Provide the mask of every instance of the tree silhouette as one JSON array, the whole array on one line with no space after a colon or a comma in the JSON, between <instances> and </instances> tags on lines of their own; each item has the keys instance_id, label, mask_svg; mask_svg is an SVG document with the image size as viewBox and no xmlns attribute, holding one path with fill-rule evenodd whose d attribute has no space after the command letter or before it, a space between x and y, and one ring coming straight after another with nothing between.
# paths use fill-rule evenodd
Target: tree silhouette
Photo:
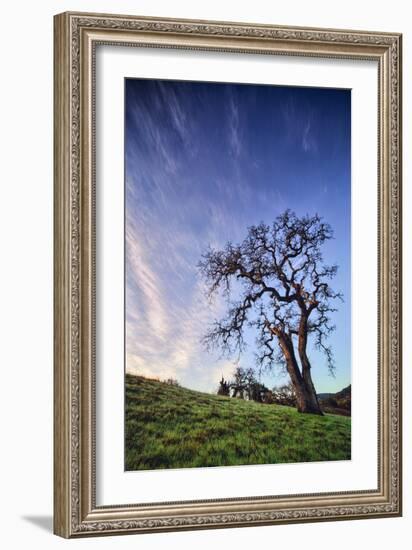
<instances>
[{"instance_id":1,"label":"tree silhouette","mask_svg":"<svg viewBox=\"0 0 412 550\"><path fill-rule=\"evenodd\" d=\"M228 396L229 398L230 394L230 387L229 382L224 379L223 375L222 373L222 377L219 383L219 386L217 391L217 395Z\"/></svg>"},{"instance_id":2,"label":"tree silhouette","mask_svg":"<svg viewBox=\"0 0 412 550\"><path fill-rule=\"evenodd\" d=\"M232 375L234 379L227 381L224 379L223 374L219 384L217 394L251 400L259 402L263 402L265 394L269 391L256 377L253 368L244 369L238 365L234 370Z\"/></svg>"},{"instance_id":3,"label":"tree silhouette","mask_svg":"<svg viewBox=\"0 0 412 550\"><path fill-rule=\"evenodd\" d=\"M246 327L254 327L257 332L257 363L260 368L272 369L275 365L284 364L295 391L297 408L300 412L322 414L311 375L311 364L307 353L308 337L312 335L316 347L325 353L329 370L333 374L334 364L332 349L324 342L335 327L331 324L330 313L336 311L332 306L332 301L343 296L330 287L329 282L337 273L337 265L324 265L321 249L322 245L334 236L331 228L319 215L298 217L289 209L276 218L271 227L263 223L249 227L247 237L239 246L228 242L223 250L208 249L199 263L200 272L207 284L209 297L220 291L227 297L228 309L226 317L215 323L203 339L207 347L220 347L225 353L242 352L245 346L244 333Z\"/></svg>"}]
</instances>

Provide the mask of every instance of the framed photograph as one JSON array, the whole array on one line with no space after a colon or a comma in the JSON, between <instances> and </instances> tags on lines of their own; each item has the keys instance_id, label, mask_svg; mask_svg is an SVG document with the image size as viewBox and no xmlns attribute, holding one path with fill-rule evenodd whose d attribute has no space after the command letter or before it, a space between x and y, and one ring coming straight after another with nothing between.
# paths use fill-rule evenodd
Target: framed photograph
<instances>
[{"instance_id":1,"label":"framed photograph","mask_svg":"<svg viewBox=\"0 0 412 550\"><path fill-rule=\"evenodd\" d=\"M168 531L391 516L401 515L401 34L78 13L66 13L55 16L55 217L54 532L63 537Z\"/></svg>"}]
</instances>

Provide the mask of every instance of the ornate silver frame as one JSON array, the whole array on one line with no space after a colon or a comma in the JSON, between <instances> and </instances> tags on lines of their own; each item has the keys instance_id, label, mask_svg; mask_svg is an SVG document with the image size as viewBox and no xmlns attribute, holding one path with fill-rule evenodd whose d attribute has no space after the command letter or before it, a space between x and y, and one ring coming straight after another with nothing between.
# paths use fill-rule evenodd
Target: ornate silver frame
<instances>
[{"instance_id":1,"label":"ornate silver frame","mask_svg":"<svg viewBox=\"0 0 412 550\"><path fill-rule=\"evenodd\" d=\"M55 53L55 151L54 185L55 241L54 462L54 532L63 537L109 534L138 533L330 520L398 516L401 512L401 34L301 28L221 22L181 20L97 14L63 13L55 17L54 45ZM109 44L247 53L257 53L376 60L378 64L378 116L379 272L379 400L378 489L369 491L180 502L127 506L96 506L94 427L94 323L95 307L94 284L95 265L94 184L94 55L96 44Z\"/></svg>"}]
</instances>

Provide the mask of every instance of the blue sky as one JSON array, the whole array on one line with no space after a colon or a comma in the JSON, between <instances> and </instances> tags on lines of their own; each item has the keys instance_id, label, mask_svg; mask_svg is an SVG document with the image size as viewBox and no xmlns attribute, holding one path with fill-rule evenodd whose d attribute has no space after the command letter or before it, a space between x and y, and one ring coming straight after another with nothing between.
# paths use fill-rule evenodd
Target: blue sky
<instances>
[{"instance_id":1,"label":"blue sky","mask_svg":"<svg viewBox=\"0 0 412 550\"><path fill-rule=\"evenodd\" d=\"M339 310L334 315L336 330L330 338L336 361L336 378L328 374L325 358L315 350L309 349L317 392L336 391L350 383L350 303L350 91L316 88L126 79L125 99L126 225L125 231L126 329L126 370L159 378L174 377L184 386L203 391L214 391L222 374L229 376L238 357L227 358L204 350L201 341L211 322L225 313L225 303L218 299L209 305L196 267L207 246L222 247L227 241L240 242L246 235L247 227L262 221L269 224L288 207L299 215L319 213L334 229L334 239L323 248L326 263L338 263L339 269L332 287L344 293L344 303L337 303ZM240 366L252 366L254 358L254 338L250 333L246 352L240 358ZM285 381L283 375L275 373L262 379L270 388Z\"/></svg>"}]
</instances>

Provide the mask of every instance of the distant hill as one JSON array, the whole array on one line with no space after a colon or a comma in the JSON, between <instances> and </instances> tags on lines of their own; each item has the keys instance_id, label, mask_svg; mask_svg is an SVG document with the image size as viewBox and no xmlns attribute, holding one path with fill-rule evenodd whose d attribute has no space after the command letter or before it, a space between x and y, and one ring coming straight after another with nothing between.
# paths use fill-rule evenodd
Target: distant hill
<instances>
[{"instance_id":1,"label":"distant hill","mask_svg":"<svg viewBox=\"0 0 412 550\"><path fill-rule=\"evenodd\" d=\"M318 397L322 411L345 416L351 416L351 385L350 385L335 393L322 393L318 394Z\"/></svg>"},{"instance_id":2,"label":"distant hill","mask_svg":"<svg viewBox=\"0 0 412 550\"><path fill-rule=\"evenodd\" d=\"M318 399L326 399L334 395L333 393L321 393L317 394Z\"/></svg>"},{"instance_id":3,"label":"distant hill","mask_svg":"<svg viewBox=\"0 0 412 550\"><path fill-rule=\"evenodd\" d=\"M288 463L339 460L348 460L351 456L351 419L329 414L322 416L298 413L295 408L272 404L265 404L193 391L176 385L126 374L126 416L125 421L126 470L139 470L192 467Z\"/></svg>"}]
</instances>

